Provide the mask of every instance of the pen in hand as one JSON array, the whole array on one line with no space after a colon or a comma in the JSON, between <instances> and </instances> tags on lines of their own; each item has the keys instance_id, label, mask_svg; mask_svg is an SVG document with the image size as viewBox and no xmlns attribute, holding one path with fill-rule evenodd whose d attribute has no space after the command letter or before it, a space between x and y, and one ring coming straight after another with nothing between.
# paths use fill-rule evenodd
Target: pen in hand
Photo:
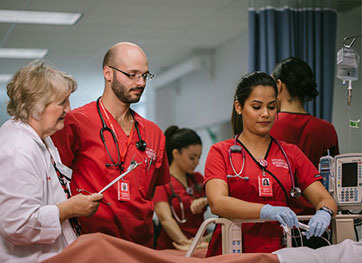
<instances>
[{"instance_id":1,"label":"pen in hand","mask_svg":"<svg viewBox=\"0 0 362 263\"><path fill-rule=\"evenodd\" d=\"M77 187L76 191L83 194L87 195L91 195L93 194L88 191L84 189L78 189ZM100 201L100 202L106 205L111 205L111 203L107 202L107 201L103 199L101 200Z\"/></svg>"}]
</instances>

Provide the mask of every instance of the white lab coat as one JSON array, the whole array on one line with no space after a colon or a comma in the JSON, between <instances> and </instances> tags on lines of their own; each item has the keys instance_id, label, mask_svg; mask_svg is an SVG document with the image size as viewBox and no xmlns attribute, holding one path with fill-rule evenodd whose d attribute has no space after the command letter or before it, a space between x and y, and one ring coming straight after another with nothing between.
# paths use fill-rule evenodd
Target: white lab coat
<instances>
[{"instance_id":1,"label":"white lab coat","mask_svg":"<svg viewBox=\"0 0 362 263\"><path fill-rule=\"evenodd\" d=\"M77 238L68 220L60 224L59 217L59 211L56 204L67 199L60 184L50 158L50 151L56 163L60 162L59 155L50 137L45 139L49 151L34 129L30 125L10 119L0 127L0 262L39 262L55 255Z\"/></svg>"}]
</instances>

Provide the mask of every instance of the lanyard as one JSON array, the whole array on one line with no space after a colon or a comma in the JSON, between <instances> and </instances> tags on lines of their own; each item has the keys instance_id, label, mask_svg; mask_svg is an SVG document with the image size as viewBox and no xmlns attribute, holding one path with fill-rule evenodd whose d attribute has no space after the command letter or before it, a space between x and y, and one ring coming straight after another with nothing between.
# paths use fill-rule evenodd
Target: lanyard
<instances>
[{"instance_id":1,"label":"lanyard","mask_svg":"<svg viewBox=\"0 0 362 263\"><path fill-rule=\"evenodd\" d=\"M127 154L127 151L132 139L134 130L134 122L130 133L128 137L127 145L122 153L120 153L121 162L124 163L126 152ZM102 99L100 99L100 105L104 114L106 118L107 124L110 126L116 137L117 139L117 134L115 129L111 121L105 108L103 104Z\"/></svg>"},{"instance_id":2,"label":"lanyard","mask_svg":"<svg viewBox=\"0 0 362 263\"><path fill-rule=\"evenodd\" d=\"M67 198L67 199L71 198L71 194L67 186L67 181L70 182L70 179L66 176L61 173L57 167L55 162L51 154L50 155L51 163L52 163L59 181L63 190L64 191ZM77 217L73 217L68 219L69 223L70 221L71 226L78 237L81 233L81 227Z\"/></svg>"}]
</instances>

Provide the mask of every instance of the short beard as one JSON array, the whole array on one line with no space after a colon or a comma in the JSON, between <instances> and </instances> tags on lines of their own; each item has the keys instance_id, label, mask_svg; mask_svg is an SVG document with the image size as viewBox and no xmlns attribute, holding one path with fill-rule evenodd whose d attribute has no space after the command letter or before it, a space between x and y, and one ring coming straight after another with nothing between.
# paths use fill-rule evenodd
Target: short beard
<instances>
[{"instance_id":1,"label":"short beard","mask_svg":"<svg viewBox=\"0 0 362 263\"><path fill-rule=\"evenodd\" d=\"M137 103L140 99L142 94L142 92L139 97L133 98L132 98L130 94L127 94L126 88L114 77L111 85L111 87L114 93L118 98L118 99L124 103L128 104ZM144 87L140 87L138 88L134 88L130 89L130 91L138 89L142 89L142 91L143 93Z\"/></svg>"}]
</instances>

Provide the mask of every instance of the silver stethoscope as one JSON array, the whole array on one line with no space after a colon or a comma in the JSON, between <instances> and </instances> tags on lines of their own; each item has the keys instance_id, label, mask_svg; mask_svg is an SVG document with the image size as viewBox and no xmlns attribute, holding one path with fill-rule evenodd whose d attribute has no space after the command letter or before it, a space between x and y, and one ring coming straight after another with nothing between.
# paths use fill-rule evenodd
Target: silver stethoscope
<instances>
[{"instance_id":1,"label":"silver stethoscope","mask_svg":"<svg viewBox=\"0 0 362 263\"><path fill-rule=\"evenodd\" d=\"M171 190L171 194L168 201L171 209L171 211L175 219L178 223L182 224L187 222L187 220L185 216L184 204L183 203L180 196L177 194L175 192L171 182L169 182L170 188ZM186 193L191 196L193 196L194 195L194 188L197 193L202 191L202 186L195 181L191 175L190 178L192 181L194 185L194 187L188 186L190 187L186 187ZM181 218L178 216L176 212L172 203L172 201L175 197L178 200L180 208L181 214Z\"/></svg>"},{"instance_id":2,"label":"silver stethoscope","mask_svg":"<svg viewBox=\"0 0 362 263\"><path fill-rule=\"evenodd\" d=\"M241 176L242 173L244 169L245 163L245 150L239 145L238 144L238 138L240 134L239 134L235 136L234 140L234 144L229 148L228 153L229 160L234 173L234 175L227 175L227 178L233 178L237 177L248 182L249 178L248 176ZM289 160L283 148L279 143L279 142L272 137L270 138L277 144L283 155L287 163L290 177L292 185L292 187L289 193L291 197L296 199L300 197L302 193L301 189L297 186L295 184L294 178ZM237 172L233 164L232 157L231 159L232 153L241 153L242 155L242 166L240 170L240 172ZM264 172L268 164L266 160L260 160L258 164L260 165ZM278 179L269 171L268 171L278 182L283 189L285 190L284 186L280 183Z\"/></svg>"}]
</instances>

